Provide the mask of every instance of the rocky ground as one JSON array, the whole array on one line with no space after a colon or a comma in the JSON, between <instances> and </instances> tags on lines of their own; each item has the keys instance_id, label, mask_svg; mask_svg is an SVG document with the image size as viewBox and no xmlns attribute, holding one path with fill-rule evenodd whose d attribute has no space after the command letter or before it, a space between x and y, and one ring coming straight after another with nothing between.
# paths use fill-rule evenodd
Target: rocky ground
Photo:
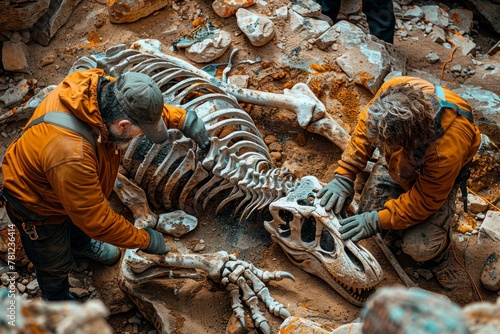
<instances>
[{"instance_id":1,"label":"rocky ground","mask_svg":"<svg viewBox=\"0 0 500 334\"><path fill-rule=\"evenodd\" d=\"M331 48L324 50L290 30L286 20L276 20L276 36L272 41L261 47L252 46L237 25L235 17L221 18L214 13L210 1L179 1L133 23L114 24L109 21L104 0L84 0L76 8L65 25L58 31L47 46L28 42L30 73L15 73L2 70L1 89L13 88L23 79L29 80L29 92L25 99L36 90L60 82L78 57L99 53L117 44L129 45L140 39L158 39L164 53L188 60L183 50L175 50L171 44L190 31L199 16L230 33L232 41L229 50L212 63L227 63L231 49L239 48L236 60L261 58L261 62L251 65L238 65L233 68L231 75L250 75L248 87L278 93L298 82L306 82L326 106L329 113L350 131L353 127L360 109L373 96L372 92L351 82L334 62L340 53ZM360 316L360 311L334 292L327 284L292 265L278 246L274 244L262 225L263 217L255 217L241 224L227 213L217 216L201 215L198 229L181 239L168 238L169 245L178 250L191 250L203 243L203 252L227 251L236 253L239 257L267 270L287 270L296 277L296 282L277 282L270 285L271 294L289 309L291 314L313 320L329 330L354 321ZM500 51L488 53L498 40L498 36L475 19L471 38L476 44L475 56L433 41L426 28L427 21L404 19L399 22L393 47L387 46L404 62L404 74L440 80L443 85L454 87L462 85L479 87L499 95ZM296 115L286 110L244 104L245 110L251 115L269 146L276 164L289 169L299 177L313 175L326 182L332 178L341 151L325 138L308 132L298 125ZM428 274L406 259L400 258L404 268L421 288L444 294L462 307L478 299L467 273L458 263L463 264L476 283L484 300L494 302L499 294L482 288L480 278L487 258L497 246L478 245L478 228L488 210L498 209L500 196L498 174L492 173L489 184L469 185L490 202L471 214L458 213L453 238L456 270L460 284L458 288L450 292L443 291ZM161 286L157 292L172 311L181 314L185 320L174 333L223 333L231 320L230 299L222 287L209 281L176 281ZM97 298L103 299L112 314L108 320L116 333L147 333L154 330L153 324L146 319L117 286L119 266L104 268L85 260L79 261L71 276L72 291L82 301ZM19 269L18 290L28 298L41 298L32 275L33 268L29 265ZM383 265L385 278L381 286L402 285L400 280L378 249L370 240L363 243ZM0 152L2 156L15 133L27 120L0 123ZM269 16L290 2L284 0L259 1L248 10ZM273 333L277 333L281 320L267 313ZM454 3L438 3L448 9L460 7ZM427 56L432 53L440 60L431 63ZM116 210L126 215L128 211L116 203ZM3 115L14 106L0 106ZM415 5L437 5L437 2L425 1ZM396 16L402 17L408 7L403 6ZM311 67L312 63L322 65L321 69ZM207 64L194 64L200 68ZM484 204L479 198L476 203Z\"/></svg>"}]
</instances>

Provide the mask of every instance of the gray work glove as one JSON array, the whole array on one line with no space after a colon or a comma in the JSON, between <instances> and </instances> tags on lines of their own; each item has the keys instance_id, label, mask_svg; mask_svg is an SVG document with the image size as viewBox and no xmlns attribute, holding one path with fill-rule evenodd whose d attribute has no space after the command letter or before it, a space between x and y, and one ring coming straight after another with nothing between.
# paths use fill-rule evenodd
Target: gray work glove
<instances>
[{"instance_id":1,"label":"gray work glove","mask_svg":"<svg viewBox=\"0 0 500 334\"><path fill-rule=\"evenodd\" d=\"M210 137L205 127L204 123L197 115L195 111L187 111L183 126L181 132L187 137L195 141L202 150L204 150L209 147L210 143Z\"/></svg>"},{"instance_id":2,"label":"gray work glove","mask_svg":"<svg viewBox=\"0 0 500 334\"><path fill-rule=\"evenodd\" d=\"M147 253L154 254L165 254L169 252L170 250L166 245L164 238L162 233L157 231L150 228L146 228L146 233L147 231L150 236L150 242L147 248L143 251Z\"/></svg>"},{"instance_id":3,"label":"gray work glove","mask_svg":"<svg viewBox=\"0 0 500 334\"><path fill-rule=\"evenodd\" d=\"M379 219L378 215L378 211L372 211L370 212L366 212L356 215L347 218L340 221L341 228L339 230L342 239L347 240L351 239L353 242L357 242L375 235L376 234L382 232L382 230Z\"/></svg>"},{"instance_id":4,"label":"gray work glove","mask_svg":"<svg viewBox=\"0 0 500 334\"><path fill-rule=\"evenodd\" d=\"M352 202L354 194L354 181L344 176L337 174L332 181L331 181L318 192L317 197L321 199L320 205L324 206L327 211L333 210L336 215L344 215L345 212L349 204Z\"/></svg>"}]
</instances>

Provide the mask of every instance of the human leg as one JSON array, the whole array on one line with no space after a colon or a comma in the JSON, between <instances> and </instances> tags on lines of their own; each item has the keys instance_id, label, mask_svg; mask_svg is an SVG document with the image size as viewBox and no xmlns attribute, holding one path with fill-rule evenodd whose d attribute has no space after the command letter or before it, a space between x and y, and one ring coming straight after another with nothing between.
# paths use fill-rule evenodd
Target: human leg
<instances>
[{"instance_id":1,"label":"human leg","mask_svg":"<svg viewBox=\"0 0 500 334\"><path fill-rule=\"evenodd\" d=\"M450 193L447 200L440 209L425 221L409 228L403 232L402 243L402 250L416 261L420 262L426 267L432 271L441 287L447 290L451 290L457 285L456 276L449 263L448 258L451 239L451 223L456 210L455 198L456 200L457 187L455 186Z\"/></svg>"},{"instance_id":2,"label":"human leg","mask_svg":"<svg viewBox=\"0 0 500 334\"><path fill-rule=\"evenodd\" d=\"M313 0L317 3L322 7L322 14L326 15L331 18L335 23L336 21L339 13L341 1L339 0Z\"/></svg>"},{"instance_id":3,"label":"human leg","mask_svg":"<svg viewBox=\"0 0 500 334\"><path fill-rule=\"evenodd\" d=\"M120 249L118 247L96 240L92 239L87 235L78 227L71 222L71 246L74 257L86 257L105 265L113 265L120 259L121 255Z\"/></svg>"},{"instance_id":4,"label":"human leg","mask_svg":"<svg viewBox=\"0 0 500 334\"><path fill-rule=\"evenodd\" d=\"M16 227L20 235L24 250L27 256L33 264L35 268L38 283L42 292L43 296L46 300L75 300L69 293L69 288L68 275L73 265L73 258L71 254L69 225L66 222L62 224L37 226L38 239L32 240L25 232L22 227L22 222L7 211L10 219Z\"/></svg>"},{"instance_id":5,"label":"human leg","mask_svg":"<svg viewBox=\"0 0 500 334\"><path fill-rule=\"evenodd\" d=\"M363 0L362 5L362 12L366 15L371 34L389 43L393 43L395 24L395 19L392 0Z\"/></svg>"}]
</instances>

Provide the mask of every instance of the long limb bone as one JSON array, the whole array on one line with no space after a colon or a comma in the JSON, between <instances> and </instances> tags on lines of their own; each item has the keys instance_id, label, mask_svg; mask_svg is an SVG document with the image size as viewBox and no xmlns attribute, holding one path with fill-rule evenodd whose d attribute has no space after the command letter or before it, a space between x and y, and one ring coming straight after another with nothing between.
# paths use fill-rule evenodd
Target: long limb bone
<instances>
[{"instance_id":1,"label":"long limb bone","mask_svg":"<svg viewBox=\"0 0 500 334\"><path fill-rule=\"evenodd\" d=\"M139 228L155 228L157 223L157 215L151 211L148 204L146 195L143 189L139 187L123 175L118 173L115 183L114 190L120 199L132 212L135 221L134 225Z\"/></svg>"},{"instance_id":2,"label":"long limb bone","mask_svg":"<svg viewBox=\"0 0 500 334\"><path fill-rule=\"evenodd\" d=\"M249 307L254 323L265 333L270 333L270 329L266 319L258 307L258 299L262 301L271 313L284 319L290 315L283 305L279 303L271 296L265 282L278 281L286 278L295 280L292 274L281 271L270 272L259 269L247 262L238 259L233 255L223 251L209 254L183 254L171 252L164 256L146 254L131 250L127 250L122 265L122 273L129 284L139 284L160 277L200 279L200 275L195 270L201 270L207 273L210 278L225 285L231 297L233 312L243 325L245 325L242 300Z\"/></svg>"}]
</instances>

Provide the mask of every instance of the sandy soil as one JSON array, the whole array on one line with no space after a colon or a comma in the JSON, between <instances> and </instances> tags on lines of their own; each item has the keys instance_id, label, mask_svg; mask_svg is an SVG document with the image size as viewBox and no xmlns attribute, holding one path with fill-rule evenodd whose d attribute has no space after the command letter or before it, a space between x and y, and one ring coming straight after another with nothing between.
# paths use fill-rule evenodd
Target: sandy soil
<instances>
[{"instance_id":1,"label":"sandy soil","mask_svg":"<svg viewBox=\"0 0 500 334\"><path fill-rule=\"evenodd\" d=\"M36 78L38 88L57 83L64 78L72 64L78 57L103 51L109 47L122 43L129 45L138 39L149 38L159 39L163 44L164 52L185 59L182 51L174 52L169 48L172 42L192 29L192 20L197 9L215 25L229 31L233 37L232 48L240 48L238 59L262 57L262 63L235 67L232 74L252 74L250 87L279 92L297 82L305 82L309 75L308 71L287 66L284 61L290 51L298 46L302 46L301 57L333 64L334 54L314 48L308 50L301 39L283 29L278 29L276 40L260 48L252 47L239 32L234 17L223 19L216 17L210 6L211 1L183 1L176 6L177 12L171 8L165 8L148 17L131 24L112 25L104 14L91 17L90 13L105 8L105 0L87 0L80 3L66 25L55 36L47 48L33 43L28 45L32 67L31 75L21 77ZM310 319L330 328L354 321L359 315L359 308L352 306L321 280L292 265L280 248L271 239L261 223L268 217L254 215L247 221L240 223L228 211L216 216L208 214L198 217L200 223L197 229L180 240L167 237L169 245L175 250L191 249L203 238L206 246L203 252L227 251L236 253L241 258L267 270L287 270L295 276L296 282L283 281L271 283L269 288L272 295L287 307L292 314ZM331 179L341 152L326 139L300 128L293 113L283 110L246 105L245 109L252 117L264 137L272 135L278 138L280 155L275 164L288 168L298 176L313 175L326 182ZM184 321L178 333L223 333L230 318L230 298L220 285L207 280L197 281L183 281L175 280L154 288L171 310L183 315ZM396 50L407 57L407 74L412 75L414 68L440 78L444 61L450 58L451 50L433 42L419 31L413 30L405 41L396 37L394 45ZM350 83L344 87L354 99L337 97L337 102L332 105L332 98L323 97L329 112L349 129L354 125L360 108L371 98L370 93ZM489 250L477 247L477 235L467 235L454 232L454 251L458 260L465 264L477 284ZM451 293L441 290L433 279L414 278L420 287L443 294L463 306L478 299L464 270L454 261L461 285ZM118 266L103 268L91 263L88 271L74 272L74 276L87 281L96 287L97 297L111 293L107 290L116 286ZM146 332L154 328L150 322L143 320L137 328L129 324L127 320L138 312L135 307L124 313L113 315L109 320L117 333L141 331ZM382 286L403 285L378 248L370 241L362 241L363 245L371 251L383 266L385 277ZM476 74L465 80L467 84L480 86L500 94L498 83L482 79L482 68L476 67ZM451 79L449 68L454 65L473 66L471 58L456 51L443 76ZM252 9L268 15L287 2L283 0L269 1L267 6L257 5ZM485 34L477 37L477 42L486 51L492 44L492 38ZM42 58L53 51L58 55L54 63L42 67ZM432 50L440 56L441 61L430 65L424 58ZM273 333L277 333L281 320L267 313ZM479 288L485 301L494 301L499 295ZM10 136L21 124L10 124L1 128ZM401 257L402 264L412 274L414 263ZM11 137L1 139L3 153ZM226 52L216 63L227 61L230 52ZM284 52L276 47L277 40L285 44ZM127 211L115 203L117 210L126 215ZM92 278L87 276L89 270L93 272Z\"/></svg>"}]
</instances>

